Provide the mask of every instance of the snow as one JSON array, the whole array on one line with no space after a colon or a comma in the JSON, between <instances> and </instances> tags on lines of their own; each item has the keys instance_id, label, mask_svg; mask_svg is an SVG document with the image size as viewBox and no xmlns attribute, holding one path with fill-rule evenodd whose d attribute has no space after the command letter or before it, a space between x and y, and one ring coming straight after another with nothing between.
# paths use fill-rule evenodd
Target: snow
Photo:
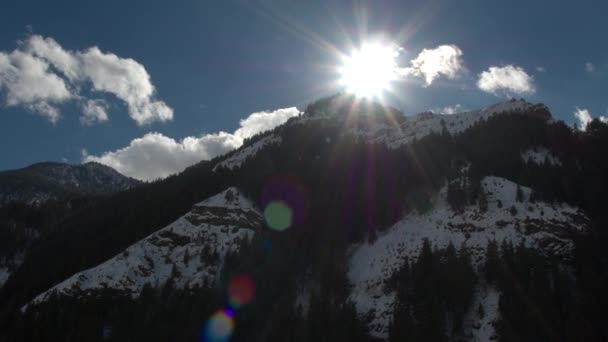
<instances>
[{"instance_id":1,"label":"snow","mask_svg":"<svg viewBox=\"0 0 608 342\"><path fill-rule=\"evenodd\" d=\"M521 112L543 107L539 104L532 104L522 100L512 100L495 104L479 110L459 113L448 115L437 114L430 112L419 113L411 117L407 117L401 124L389 124L368 119L366 127L351 127L358 120L350 120L349 115L340 115L323 111L299 116L286 125L302 125L321 120L344 120L344 134L353 136L371 143L383 143L390 148L395 148L424 137L434 132L439 133L445 128L452 134L461 133L483 119L487 119L497 114L509 112ZM232 170L241 166L244 162L269 145L280 144L282 140L280 136L273 133L235 152L226 159L216 164L212 170L216 171L222 167ZM353 115L367 115L358 112Z\"/></svg>"},{"instance_id":2,"label":"snow","mask_svg":"<svg viewBox=\"0 0 608 342\"><path fill-rule=\"evenodd\" d=\"M519 112L531 109L537 106L522 100L513 100L508 102L498 103L479 110L465 112L449 115L436 114L431 112L426 112L415 115L407 120L399 127L390 126L378 127L375 131L368 132L367 137L371 142L380 143L384 143L390 148L396 148L400 146L422 138L434 132L439 134L444 128L452 135L463 132L481 120L485 120L499 113L512 112ZM356 135L361 135L361 132L357 132Z\"/></svg>"},{"instance_id":3,"label":"snow","mask_svg":"<svg viewBox=\"0 0 608 342\"><path fill-rule=\"evenodd\" d=\"M177 288L212 287L220 273L224 258L229 251L233 252L238 251L241 241L252 238L255 231L263 226L263 219L260 214L236 188L230 188L194 206L192 210L167 226L130 246L126 250L97 266L74 275L38 296L27 305L34 305L45 301L54 293L72 296L92 294L101 289L112 289L120 291L136 298L146 284L155 287L161 287L171 278Z\"/></svg>"},{"instance_id":4,"label":"snow","mask_svg":"<svg viewBox=\"0 0 608 342\"><path fill-rule=\"evenodd\" d=\"M2 288L12 273L19 267L20 267L24 260L25 256L25 250L20 250L11 257L5 257L0 260L0 288ZM25 230L34 236L35 236L35 231L31 229Z\"/></svg>"},{"instance_id":5,"label":"snow","mask_svg":"<svg viewBox=\"0 0 608 342\"><path fill-rule=\"evenodd\" d=\"M562 163L559 158L555 156L546 148L542 146L538 146L524 151L521 155L522 159L526 162L532 162L538 164L538 165L547 164L554 166L562 166Z\"/></svg>"},{"instance_id":6,"label":"snow","mask_svg":"<svg viewBox=\"0 0 608 342\"><path fill-rule=\"evenodd\" d=\"M3 287L4 284L8 279L11 273L7 267L0 267L0 288Z\"/></svg>"},{"instance_id":7,"label":"snow","mask_svg":"<svg viewBox=\"0 0 608 342\"><path fill-rule=\"evenodd\" d=\"M444 127L449 133L454 134L460 133L471 127L478 122L498 114L510 112L525 112L544 107L540 104L532 104L523 100L512 100L496 104L477 110L464 112L448 115L437 114L430 112L424 112L408 117L400 124L395 123L389 124L368 119L366 127L349 127L351 121L355 122L358 120L350 120L349 115L331 115L326 112L314 113L300 117L292 124L303 124L313 121L330 119L343 120L346 129L344 134L351 135L372 143L382 143L392 149L422 138L434 132L441 133ZM350 113L354 115L366 115L366 113Z\"/></svg>"},{"instance_id":8,"label":"snow","mask_svg":"<svg viewBox=\"0 0 608 342\"><path fill-rule=\"evenodd\" d=\"M407 257L410 261L416 259L422 246L423 239L428 238L434 247L445 248L451 241L457 248L464 242L471 253L474 264L478 266L483 262L486 247L489 241L494 240L500 243L505 240L518 244L521 240L527 246L538 248L548 255L553 255L566 259L570 257L573 246L571 235L585 231L589 221L582 211L564 204L556 205L541 202L533 203L528 201L531 189L520 186L524 199L521 203L516 201L517 184L499 177L486 177L481 181L488 200L488 210L484 214L476 205L467 207L463 212L457 213L453 211L447 202L447 186L440 191L431 210L423 214L413 213L406 216L380 235L373 244L366 243L355 245L350 252L348 277L352 285L351 297L359 314L364 316L373 311L373 318L370 324L371 332L375 337L386 338L394 300L394 293L386 293L384 283L402 264ZM512 216L511 207L515 208L517 213Z\"/></svg>"},{"instance_id":9,"label":"snow","mask_svg":"<svg viewBox=\"0 0 608 342\"><path fill-rule=\"evenodd\" d=\"M237 151L229 157L215 165L213 169L214 172L221 167L227 168L231 170L239 167L249 158L253 156L268 145L277 144L281 144L281 137L272 134L265 137L248 146L245 147Z\"/></svg>"},{"instance_id":10,"label":"snow","mask_svg":"<svg viewBox=\"0 0 608 342\"><path fill-rule=\"evenodd\" d=\"M497 334L495 328L495 324L499 317L499 302L500 294L496 288L484 284L476 288L472 305L468 317L468 327L465 327L465 335L470 338L469 341L476 342L485 342L497 339ZM481 304L484 314L483 318L479 316L479 312L478 309Z\"/></svg>"}]
</instances>

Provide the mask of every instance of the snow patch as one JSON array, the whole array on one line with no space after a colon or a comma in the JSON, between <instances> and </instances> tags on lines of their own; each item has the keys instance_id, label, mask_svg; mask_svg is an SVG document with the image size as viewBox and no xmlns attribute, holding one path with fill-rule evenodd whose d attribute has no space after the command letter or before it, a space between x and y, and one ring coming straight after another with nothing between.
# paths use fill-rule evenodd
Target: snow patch
<instances>
[{"instance_id":1,"label":"snow patch","mask_svg":"<svg viewBox=\"0 0 608 342\"><path fill-rule=\"evenodd\" d=\"M540 165L544 164L548 164L552 166L561 166L562 164L559 158L554 156L547 148L540 146L535 147L524 151L521 155L522 159L526 162L531 162Z\"/></svg>"},{"instance_id":2,"label":"snow patch","mask_svg":"<svg viewBox=\"0 0 608 342\"><path fill-rule=\"evenodd\" d=\"M497 335L495 325L499 317L499 302L500 294L496 288L484 284L476 288L472 305L468 317L468 327L465 327L465 335L473 342L485 342L493 340L497 340ZM483 317L480 317L479 312L479 307L481 306L483 310Z\"/></svg>"},{"instance_id":3,"label":"snow patch","mask_svg":"<svg viewBox=\"0 0 608 342\"><path fill-rule=\"evenodd\" d=\"M7 267L0 267L0 288L3 287L3 286L8 279L11 273Z\"/></svg>"}]
</instances>

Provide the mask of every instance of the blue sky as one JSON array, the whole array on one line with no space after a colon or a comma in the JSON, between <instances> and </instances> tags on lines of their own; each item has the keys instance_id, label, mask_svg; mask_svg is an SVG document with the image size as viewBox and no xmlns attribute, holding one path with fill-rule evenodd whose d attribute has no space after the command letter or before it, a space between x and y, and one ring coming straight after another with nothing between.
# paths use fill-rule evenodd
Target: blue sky
<instances>
[{"instance_id":1,"label":"blue sky","mask_svg":"<svg viewBox=\"0 0 608 342\"><path fill-rule=\"evenodd\" d=\"M576 108L585 109L593 118L608 115L608 47L606 41L608 4L598 1L424 1L276 1L253 2L235 1L23 1L4 6L0 21L0 169L18 168L43 160L82 162L84 148L90 160L104 161L127 174L149 179L176 171L190 163L238 146L246 136L284 120L315 99L338 92L336 68L342 63L336 51L347 54L362 41L380 37L402 48L397 63L407 69L423 50L446 46L457 48L459 68L453 75L441 73L428 85L422 75L406 77L394 83L387 100L407 114L458 105L463 109L473 109L506 99L509 95L547 104L555 117L574 124ZM509 88L509 84L494 78L490 88L480 89L478 84L481 72L508 66L525 75L525 86ZM6 66L27 68L22 62L30 55L46 69L44 82L32 77L20 88ZM38 47L55 44L80 64L64 70L34 48L33 36L40 39ZM106 153L130 147L122 154L96 159ZM145 168L158 168L166 173L142 173ZM132 165L116 167L133 159ZM225 135L205 135L227 131ZM2 55L6 69L2 74ZM110 70L114 78L106 77ZM499 72L492 76L506 76Z\"/></svg>"}]
</instances>

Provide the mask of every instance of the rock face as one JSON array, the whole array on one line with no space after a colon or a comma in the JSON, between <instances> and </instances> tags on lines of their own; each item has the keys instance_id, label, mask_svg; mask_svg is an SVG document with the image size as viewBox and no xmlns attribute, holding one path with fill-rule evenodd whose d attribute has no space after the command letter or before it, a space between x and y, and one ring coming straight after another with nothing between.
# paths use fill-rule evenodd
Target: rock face
<instances>
[{"instance_id":1,"label":"rock face","mask_svg":"<svg viewBox=\"0 0 608 342\"><path fill-rule=\"evenodd\" d=\"M498 177L485 177L481 182L488 201L487 212L482 212L478 206L468 206L461 212L454 212L447 202L447 187L439 192L432 209L423 214L414 213L406 216L382 234L373 244L364 243L354 246L351 255L348 275L352 286L351 297L360 315L370 317L370 331L375 337L387 338L389 321L393 313L395 293L386 291L385 283L403 263L405 259L416 260L425 238L438 248L445 248L451 241L457 248L464 243L471 253L472 259L476 266L483 264L488 243L494 239L500 244L503 240L511 241L515 244L522 242L527 246L536 248L547 254L568 260L571 256L573 246L572 237L577 234L584 234L588 227L588 220L584 213L578 209L564 204L558 205L542 202L529 202L531 189L521 186L522 200L516 201L517 184ZM491 295L482 298L495 301L496 297L490 288ZM483 305L497 310L497 306L488 303ZM498 313L488 313L490 317Z\"/></svg>"},{"instance_id":2,"label":"rock face","mask_svg":"<svg viewBox=\"0 0 608 342\"><path fill-rule=\"evenodd\" d=\"M76 274L35 298L29 305L46 301L53 294L73 296L85 296L101 289L110 289L135 297L139 295L144 286L162 287L170 279L177 288L196 287L211 287L219 276L225 256L230 252L237 252L243 241L251 239L256 231L262 227L264 223L262 216L246 198L235 188L231 188L194 205L192 210L165 227L132 245L119 254L97 266Z\"/></svg>"},{"instance_id":3,"label":"rock face","mask_svg":"<svg viewBox=\"0 0 608 342\"><path fill-rule=\"evenodd\" d=\"M136 180L122 175L110 167L97 163L75 164L52 163L46 162L31 165L25 168L0 172L0 205L15 202L35 205L43 203L49 200L62 200L69 197L91 195L105 195L128 189L140 183Z\"/></svg>"}]
</instances>

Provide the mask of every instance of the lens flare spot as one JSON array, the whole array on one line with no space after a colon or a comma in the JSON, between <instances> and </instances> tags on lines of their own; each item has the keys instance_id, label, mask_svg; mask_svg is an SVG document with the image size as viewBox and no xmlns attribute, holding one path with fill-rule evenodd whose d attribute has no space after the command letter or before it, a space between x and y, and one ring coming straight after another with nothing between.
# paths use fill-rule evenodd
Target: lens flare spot
<instances>
[{"instance_id":1,"label":"lens flare spot","mask_svg":"<svg viewBox=\"0 0 608 342\"><path fill-rule=\"evenodd\" d=\"M272 247L272 242L269 240L265 240L263 246L266 249L271 249Z\"/></svg>"},{"instance_id":2,"label":"lens flare spot","mask_svg":"<svg viewBox=\"0 0 608 342\"><path fill-rule=\"evenodd\" d=\"M203 341L208 342L223 342L228 341L233 332L234 328L234 319L233 321L234 312L229 309L224 309L217 312L211 317L207 323L203 337Z\"/></svg>"},{"instance_id":3,"label":"lens flare spot","mask_svg":"<svg viewBox=\"0 0 608 342\"><path fill-rule=\"evenodd\" d=\"M293 215L292 210L286 202L282 201L270 201L264 211L264 216L267 223L269 227L275 230L282 231L290 227L292 223Z\"/></svg>"},{"instance_id":4,"label":"lens flare spot","mask_svg":"<svg viewBox=\"0 0 608 342\"><path fill-rule=\"evenodd\" d=\"M245 275L240 275L232 278L228 286L228 292L230 303L233 307L238 309L242 306L250 303L253 299L255 295L255 285L253 281L249 276Z\"/></svg>"}]
</instances>

